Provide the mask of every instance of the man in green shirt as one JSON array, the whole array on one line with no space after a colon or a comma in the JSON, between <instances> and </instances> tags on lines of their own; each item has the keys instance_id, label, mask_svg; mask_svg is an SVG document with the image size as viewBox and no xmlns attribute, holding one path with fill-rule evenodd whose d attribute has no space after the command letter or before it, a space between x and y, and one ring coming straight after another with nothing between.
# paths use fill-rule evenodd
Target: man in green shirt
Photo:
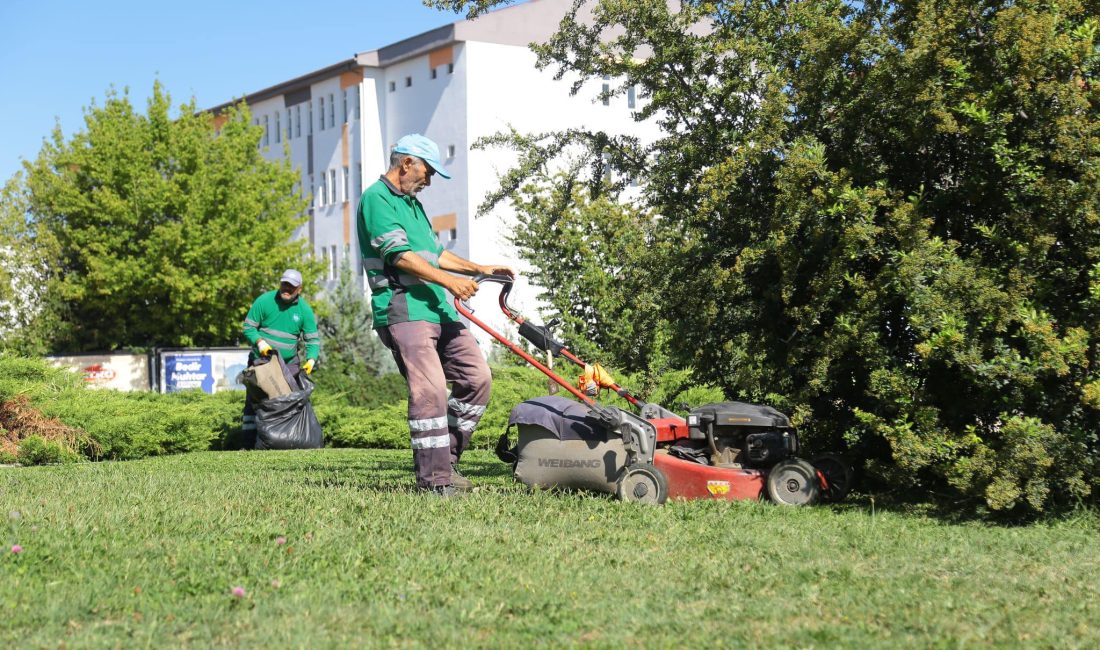
<instances>
[{"instance_id":1,"label":"man in green shirt","mask_svg":"<svg viewBox=\"0 0 1100 650\"><path fill-rule=\"evenodd\" d=\"M511 268L503 265L479 265L443 249L416 195L430 184L434 175L451 178L439 160L438 145L420 134L402 136L391 153L389 170L363 192L357 212L357 232L362 259L372 297L373 322L381 341L390 349L409 389L408 424L418 487L446 497L472 485L457 471L457 464L488 404L491 380L490 370L475 340L458 317L447 292L465 301L477 292L475 281L447 273L515 275ZM453 386L448 396L447 383Z\"/></svg>"},{"instance_id":2,"label":"man in green shirt","mask_svg":"<svg viewBox=\"0 0 1100 650\"><path fill-rule=\"evenodd\" d=\"M294 269L287 269L282 275L279 289L267 292L255 299L245 318L243 325L243 334L253 347L248 364L252 365L259 356L268 356L277 351L286 365L291 376L297 377L301 369L308 375L312 373L320 351L320 337L314 312L304 298L300 296L303 283L301 273ZM253 401L247 395L242 420L242 431L246 439L256 435L255 413ZM305 339L306 361L300 364L297 351L299 338Z\"/></svg>"}]
</instances>

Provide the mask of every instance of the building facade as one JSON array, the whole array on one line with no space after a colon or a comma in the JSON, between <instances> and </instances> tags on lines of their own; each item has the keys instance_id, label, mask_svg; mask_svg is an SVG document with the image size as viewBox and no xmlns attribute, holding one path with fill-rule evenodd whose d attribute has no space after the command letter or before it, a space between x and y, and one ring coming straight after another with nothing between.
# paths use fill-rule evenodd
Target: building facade
<instances>
[{"instance_id":1,"label":"building facade","mask_svg":"<svg viewBox=\"0 0 1100 650\"><path fill-rule=\"evenodd\" d=\"M571 5L572 0L532 0L469 20L462 20L245 96L256 124L265 128L261 146L268 158L287 156L300 173L302 193L311 197L308 222L295 236L308 239L315 254L327 262L329 280L334 279L345 256L362 276L354 221L360 192L386 170L390 149L402 135L421 132L439 145L443 162L452 175L451 181L438 178L419 195L444 246L478 263L509 263L521 271L510 301L523 312L535 317L537 289L525 282L522 266L507 239L515 217L508 206L500 206L489 215L474 217L485 196L499 186L498 178L515 163L515 155L503 150L470 150L479 138L510 129L529 134L580 127L650 139L656 136L655 127L635 122L631 115L636 108L634 94L600 101L600 83L570 97L571 79L553 80L554 70L537 71L529 43L548 40ZM496 306L496 287L488 287L471 302L480 317L495 326L506 327L506 320ZM479 341L486 347L491 339L475 327ZM210 109L217 116L231 104L227 103Z\"/></svg>"}]
</instances>

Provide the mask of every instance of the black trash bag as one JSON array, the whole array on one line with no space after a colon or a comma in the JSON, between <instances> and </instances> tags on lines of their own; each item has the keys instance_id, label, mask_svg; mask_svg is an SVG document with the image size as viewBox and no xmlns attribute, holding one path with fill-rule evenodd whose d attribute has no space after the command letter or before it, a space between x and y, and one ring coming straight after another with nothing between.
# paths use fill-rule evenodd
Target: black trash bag
<instances>
[{"instance_id":1,"label":"black trash bag","mask_svg":"<svg viewBox=\"0 0 1100 650\"><path fill-rule=\"evenodd\" d=\"M303 375L299 375L298 381L302 388L287 395L261 400L255 405L257 434L255 448L284 450L289 449L311 449L323 447L323 433L310 401L310 396L314 388L312 381Z\"/></svg>"}]
</instances>

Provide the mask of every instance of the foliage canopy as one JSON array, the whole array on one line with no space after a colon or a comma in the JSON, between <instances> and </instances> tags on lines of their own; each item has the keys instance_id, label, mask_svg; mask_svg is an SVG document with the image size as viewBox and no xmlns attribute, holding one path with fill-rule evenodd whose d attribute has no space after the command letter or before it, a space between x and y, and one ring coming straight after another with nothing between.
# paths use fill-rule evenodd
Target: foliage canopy
<instances>
[{"instance_id":1,"label":"foliage canopy","mask_svg":"<svg viewBox=\"0 0 1100 650\"><path fill-rule=\"evenodd\" d=\"M610 77L612 97L634 87L643 101L634 119L656 121L662 134L651 143L584 130L543 134L501 133L482 144L516 148L521 159L483 209L516 194L566 150L583 147L593 164L574 167L560 185L587 184L593 196L616 195L628 177L642 180L644 208L656 214L645 254L625 257L623 273L643 273L663 297L659 306L673 358L733 396L772 403L793 414L812 447L845 446L896 488L946 491L999 511L1033 512L1096 497L1100 390L1100 3L1089 0L1056 3L942 0L847 2L841 0L690 2L596 0L576 3L547 44L534 45L540 64L581 85ZM476 12L499 2L442 2ZM571 207L541 213L549 221ZM618 182L603 183L605 164ZM554 268L554 254L545 254L542 264Z\"/></svg>"},{"instance_id":2,"label":"foliage canopy","mask_svg":"<svg viewBox=\"0 0 1100 650\"><path fill-rule=\"evenodd\" d=\"M109 91L102 105L86 108L84 128L66 140L58 126L35 161L25 164L26 215L34 241L51 243L54 253L45 282L60 326L49 332L48 345L53 351L110 350L125 347L226 345L238 341L241 318L257 294L273 285L280 271L290 265L312 270L303 240L290 241L295 228L300 225L304 201L295 188L297 175L286 161L268 162L258 147L261 129L251 124L246 105L232 107L217 131L211 114L197 113L193 101L178 107L178 115L172 115L170 97L158 83L154 86L145 115L135 111L127 95Z\"/></svg>"}]
</instances>

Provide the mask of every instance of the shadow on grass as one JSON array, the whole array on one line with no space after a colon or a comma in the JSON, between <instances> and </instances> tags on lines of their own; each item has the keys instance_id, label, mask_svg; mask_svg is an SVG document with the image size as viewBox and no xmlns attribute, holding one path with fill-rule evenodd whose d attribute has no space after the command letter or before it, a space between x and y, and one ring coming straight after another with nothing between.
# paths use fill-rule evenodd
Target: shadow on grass
<instances>
[{"instance_id":1,"label":"shadow on grass","mask_svg":"<svg viewBox=\"0 0 1100 650\"><path fill-rule=\"evenodd\" d=\"M299 476L302 485L327 489L353 489L369 491L408 492L416 489L411 451L385 450L388 455L400 455L400 458L382 458L362 456L353 457L326 455L322 449L317 455L304 462L297 458L294 462L274 463L266 470ZM476 482L511 478L511 467L494 459L485 460L468 458L460 463L463 474Z\"/></svg>"}]
</instances>

